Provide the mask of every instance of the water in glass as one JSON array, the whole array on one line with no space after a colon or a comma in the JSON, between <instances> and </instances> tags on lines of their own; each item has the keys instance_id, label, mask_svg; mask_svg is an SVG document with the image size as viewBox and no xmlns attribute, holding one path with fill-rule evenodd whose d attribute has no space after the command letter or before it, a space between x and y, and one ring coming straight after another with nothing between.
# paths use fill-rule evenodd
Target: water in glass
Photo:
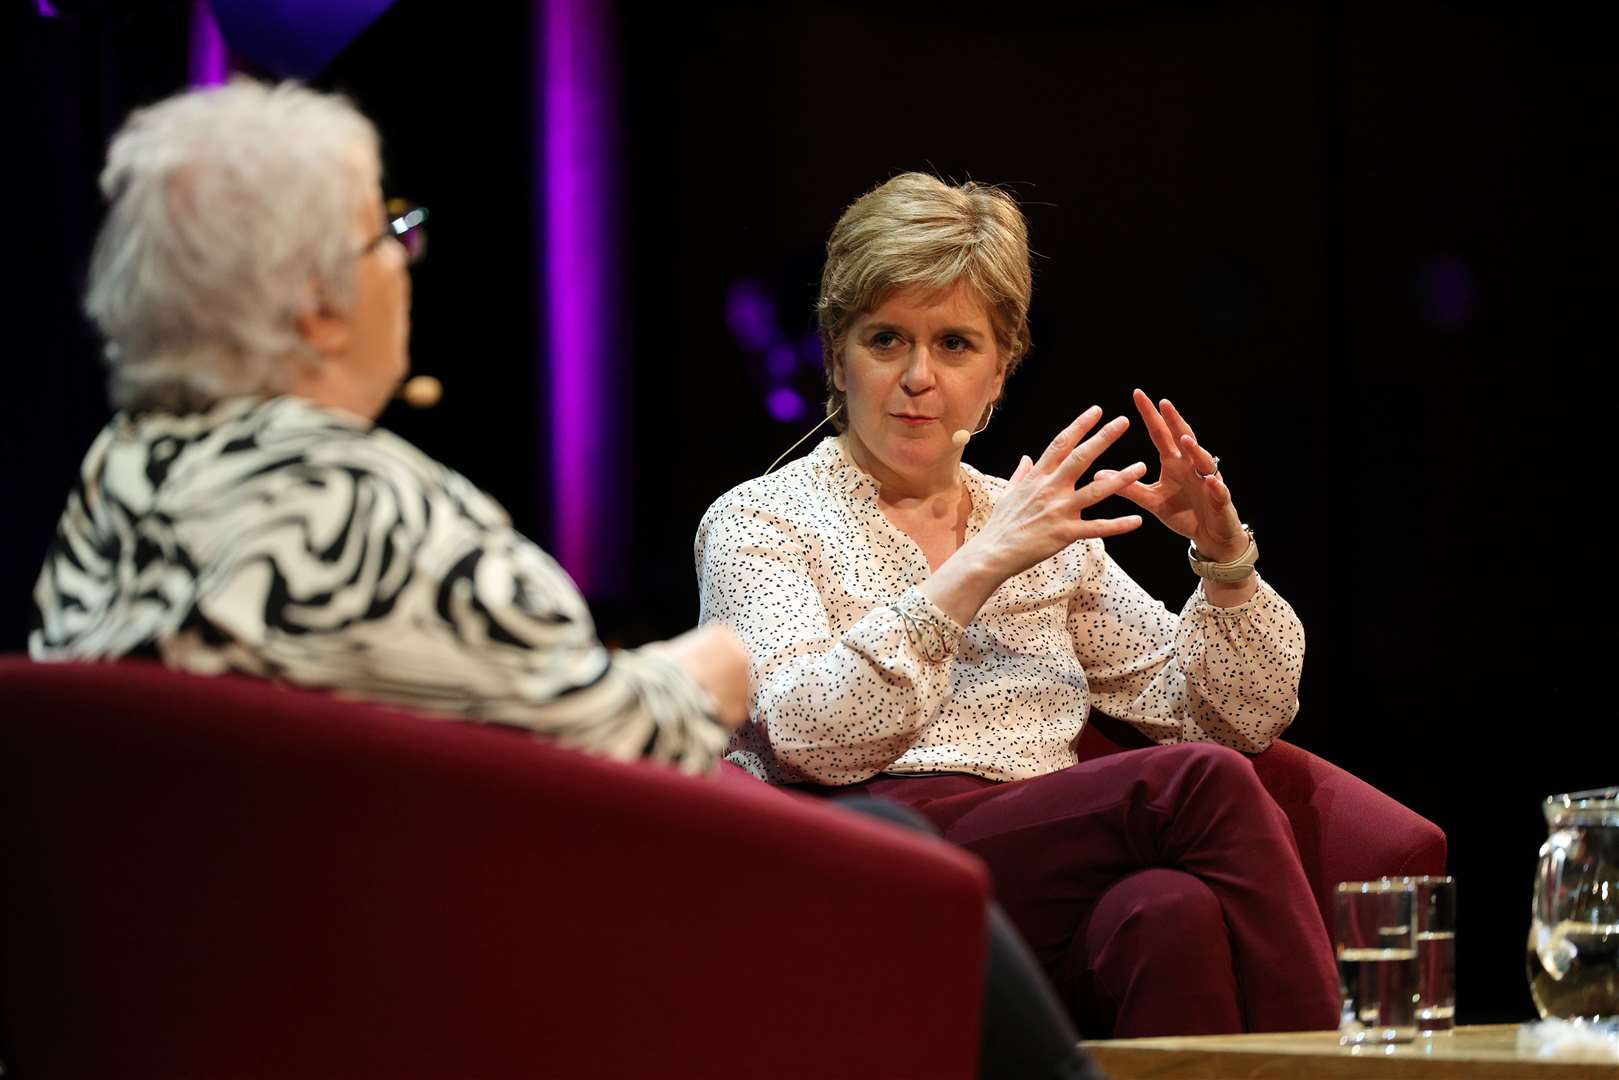
<instances>
[{"instance_id":1,"label":"water in glass","mask_svg":"<svg viewBox=\"0 0 1619 1080\"><path fill-rule=\"evenodd\" d=\"M1414 917L1415 887L1408 882L1388 881L1339 884L1335 897L1337 937L1336 944L1342 1001L1340 1024L1341 1041L1346 1044L1409 1042L1416 1036L1419 969Z\"/></svg>"}]
</instances>

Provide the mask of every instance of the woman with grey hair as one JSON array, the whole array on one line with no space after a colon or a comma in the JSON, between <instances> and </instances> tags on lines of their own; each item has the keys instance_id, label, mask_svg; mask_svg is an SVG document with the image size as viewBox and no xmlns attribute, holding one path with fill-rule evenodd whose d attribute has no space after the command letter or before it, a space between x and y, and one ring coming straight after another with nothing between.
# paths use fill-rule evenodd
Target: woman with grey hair
<instances>
[{"instance_id":1,"label":"woman with grey hair","mask_svg":"<svg viewBox=\"0 0 1619 1080\"><path fill-rule=\"evenodd\" d=\"M425 209L383 209L378 134L346 100L299 87L241 82L174 97L134 113L112 141L101 185L110 205L91 260L86 308L105 340L115 415L89 451L38 580L30 652L41 661L147 657L196 673L248 673L463 719L513 725L580 749L622 759L651 757L693 772L712 769L748 694L746 658L730 631L716 625L643 649L609 653L597 640L586 606L561 567L514 529L503 509L469 482L373 424L408 372L409 263L421 253Z\"/></svg>"},{"instance_id":2,"label":"woman with grey hair","mask_svg":"<svg viewBox=\"0 0 1619 1080\"><path fill-rule=\"evenodd\" d=\"M707 511L695 540L704 620L733 624L754 658L752 717L733 734L730 759L763 779L814 793L876 796L908 804L990 865L999 898L1086 1032L1118 1036L1335 1027L1339 1008L1335 962L1286 820L1240 752L1261 752L1294 718L1304 642L1296 614L1254 571L1258 549L1211 454L1172 404L1135 390L1134 403L1158 454L1158 477L1149 483L1147 464L1091 471L1130 423L1091 406L1008 480L986 476L962 462L963 446L984 426L1030 344L1027 316L1032 285L1025 219L1012 198L996 188L903 173L848 207L829 238L818 308L830 394L826 416L841 433L779 471L733 488ZM1177 616L1147 594L1110 559L1103 541L1140 527L1143 516L1090 517L1111 495L1122 495L1190 542L1188 558L1198 584ZM1076 765L1075 744L1092 708L1131 723L1161 745Z\"/></svg>"}]
</instances>

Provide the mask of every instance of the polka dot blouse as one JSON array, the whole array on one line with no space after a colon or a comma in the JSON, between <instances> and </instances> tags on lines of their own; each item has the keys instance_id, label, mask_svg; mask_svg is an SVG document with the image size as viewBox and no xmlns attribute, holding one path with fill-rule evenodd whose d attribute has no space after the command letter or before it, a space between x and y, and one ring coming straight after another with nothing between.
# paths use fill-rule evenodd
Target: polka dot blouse
<instances>
[{"instance_id":1,"label":"polka dot blouse","mask_svg":"<svg viewBox=\"0 0 1619 1080\"><path fill-rule=\"evenodd\" d=\"M1292 721L1305 644L1302 626L1290 606L1261 580L1256 596L1236 608L1215 608L1198 587L1176 617L1113 563L1100 539L1081 541L1002 584L967 627L958 625L917 591L932 572L920 548L880 512L876 482L852 461L839 438L827 438L808 456L733 489L709 507L695 538L703 621L725 621L736 629L753 654L754 697L751 718L732 737L729 760L772 783L850 784L883 773L966 772L1001 781L1034 777L1074 764L1073 745L1092 706L1130 723L1161 744L1205 740L1249 752L1262 751ZM973 501L966 535L978 533L1007 482L962 465L963 479Z\"/></svg>"}]
</instances>

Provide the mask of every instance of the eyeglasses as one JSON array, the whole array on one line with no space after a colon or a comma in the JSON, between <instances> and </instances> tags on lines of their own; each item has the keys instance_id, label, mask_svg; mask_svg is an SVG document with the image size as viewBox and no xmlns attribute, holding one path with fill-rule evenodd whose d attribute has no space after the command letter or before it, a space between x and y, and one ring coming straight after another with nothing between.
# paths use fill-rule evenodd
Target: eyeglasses
<instances>
[{"instance_id":1,"label":"eyeglasses","mask_svg":"<svg viewBox=\"0 0 1619 1080\"><path fill-rule=\"evenodd\" d=\"M406 253L407 265L415 265L425 256L427 236L424 224L429 215L428 209L401 199L389 199L385 204L388 221L383 231L364 246L360 252L361 256L368 254L385 241L391 239L399 241Z\"/></svg>"}]
</instances>

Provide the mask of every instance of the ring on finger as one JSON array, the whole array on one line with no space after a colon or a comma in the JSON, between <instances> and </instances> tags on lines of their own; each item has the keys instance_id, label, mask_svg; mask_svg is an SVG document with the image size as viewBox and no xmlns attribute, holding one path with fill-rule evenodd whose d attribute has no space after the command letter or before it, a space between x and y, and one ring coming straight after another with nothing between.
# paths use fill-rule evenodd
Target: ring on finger
<instances>
[{"instance_id":1,"label":"ring on finger","mask_svg":"<svg viewBox=\"0 0 1619 1080\"><path fill-rule=\"evenodd\" d=\"M1213 467L1210 472L1205 474L1194 467L1194 471L1199 478L1206 480L1215 477L1219 472L1219 465L1220 459L1218 455L1211 455L1213 463Z\"/></svg>"}]
</instances>

